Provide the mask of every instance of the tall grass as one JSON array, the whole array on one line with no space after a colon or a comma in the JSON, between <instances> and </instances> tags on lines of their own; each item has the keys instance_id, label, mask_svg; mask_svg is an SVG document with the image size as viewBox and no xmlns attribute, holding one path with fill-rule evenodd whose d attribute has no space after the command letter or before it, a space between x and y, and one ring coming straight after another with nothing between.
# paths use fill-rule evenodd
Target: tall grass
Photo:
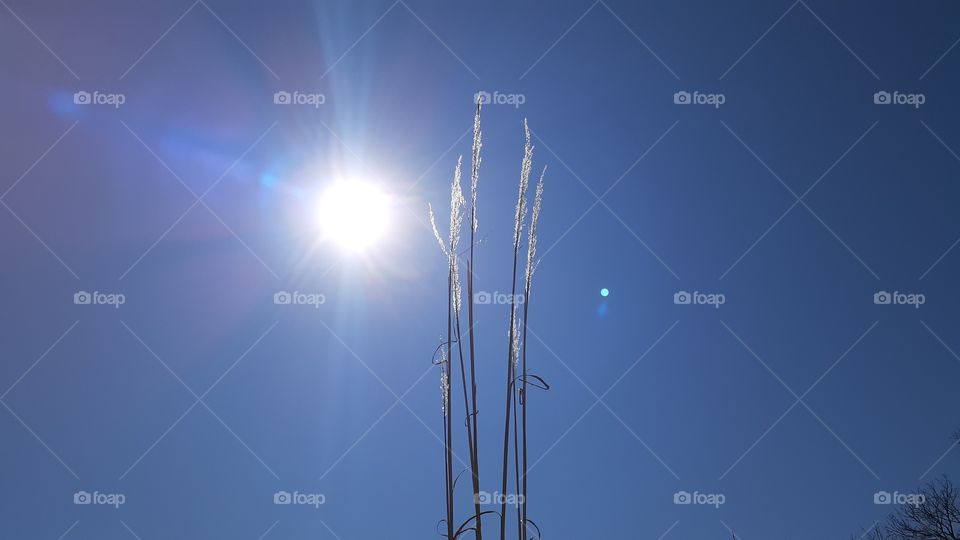
<instances>
[{"instance_id":1,"label":"tall grass","mask_svg":"<svg viewBox=\"0 0 960 540\"><path fill-rule=\"evenodd\" d=\"M528 372L526 343L529 300L536 261L537 224L541 207L545 169L537 185L527 238L526 269L523 278L523 312L519 315L517 302L518 266L527 210L527 195L532 167L533 149L529 127L524 120L524 154L522 159L513 233L513 256L510 312L508 321L505 411L501 484L502 501L499 512L481 510L479 455L478 405L476 338L474 312L474 279L479 173L481 160L482 136L480 118L481 106L478 102L475 114L470 176L470 201L467 209L461 182L462 156L458 159L451 186L449 234L446 239L440 234L431 206L430 219L434 234L447 260L447 326L445 338L437 349L441 360L433 362L440 366L444 440L445 516L444 522L448 540L454 540L471 531L476 539L482 539L483 518L496 513L500 519L500 540L506 540L507 521L506 498L509 476L510 449L512 441L515 488L519 503L516 507L518 540L524 540L529 525L540 535L539 528L527 516L527 418L528 386L544 389L550 388L543 379ZM455 527L457 477L453 473L452 375L454 354L458 356L467 446L469 451L471 484L473 497L472 515ZM460 257L466 253L466 332L462 327L463 308ZM460 253L460 243L464 213L470 222L469 247ZM464 352L464 338L468 346Z\"/></svg>"},{"instance_id":2,"label":"tall grass","mask_svg":"<svg viewBox=\"0 0 960 540\"><path fill-rule=\"evenodd\" d=\"M508 345L506 387L506 400L503 445L503 457L501 494L507 493L508 485L508 469L511 415L511 407L516 399L516 368L518 344L518 335L516 327L517 312L516 305L517 271L522 228L526 210L526 195L532 163L533 150L529 128L525 121L524 126L525 135L524 154L521 164L521 170L515 214L513 241L513 263L511 283L511 306L508 330ZM500 536L501 540L505 539L506 527L506 497L503 497L501 504L501 518ZM522 539L522 524L519 524L519 531ZM513 455L517 455L516 445ZM513 438L516 444L516 431ZM518 481L520 476L515 473Z\"/></svg>"}]
</instances>

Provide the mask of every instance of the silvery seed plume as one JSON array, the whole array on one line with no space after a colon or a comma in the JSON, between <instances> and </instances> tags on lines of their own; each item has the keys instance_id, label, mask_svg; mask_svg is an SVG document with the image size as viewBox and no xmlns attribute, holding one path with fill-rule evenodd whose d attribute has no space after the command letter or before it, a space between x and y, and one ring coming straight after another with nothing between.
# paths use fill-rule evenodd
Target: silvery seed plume
<instances>
[{"instance_id":1,"label":"silvery seed plume","mask_svg":"<svg viewBox=\"0 0 960 540\"><path fill-rule=\"evenodd\" d=\"M451 249L452 255L456 254L460 239L463 217L463 208L465 201L462 191L461 180L461 174L462 156L459 156L456 166L453 181L451 185L450 218L450 223L449 244Z\"/></svg>"},{"instance_id":2,"label":"silvery seed plume","mask_svg":"<svg viewBox=\"0 0 960 540\"><path fill-rule=\"evenodd\" d=\"M529 178L532 167L533 148L531 142L531 134L526 120L524 120L525 143L524 148L524 156L522 160L520 181L518 188L518 197L516 209L516 218L514 234L514 244L515 248L519 246L520 242L520 235L526 212L526 194L529 183Z\"/></svg>"},{"instance_id":3,"label":"silvery seed plume","mask_svg":"<svg viewBox=\"0 0 960 540\"><path fill-rule=\"evenodd\" d=\"M478 100L473 129L472 157L471 166L471 198L472 220L472 232L476 232L478 224L476 213L477 206L478 188L479 171L481 160L480 152L482 145L482 138L480 118L481 109L481 105Z\"/></svg>"},{"instance_id":4,"label":"silvery seed plume","mask_svg":"<svg viewBox=\"0 0 960 540\"><path fill-rule=\"evenodd\" d=\"M536 266L537 230L537 226L541 207L546 167L544 167L536 188L535 198L531 216L531 221L528 233L528 240L527 263L525 278L525 287L526 293L529 297L533 274ZM523 300L527 301L528 297Z\"/></svg>"},{"instance_id":5,"label":"silvery seed plume","mask_svg":"<svg viewBox=\"0 0 960 540\"><path fill-rule=\"evenodd\" d=\"M441 376L440 380L441 398L441 404L443 416L446 417L448 408L447 396L449 391L449 382L447 373L446 369L442 363L441 365Z\"/></svg>"},{"instance_id":6,"label":"silvery seed plume","mask_svg":"<svg viewBox=\"0 0 960 540\"><path fill-rule=\"evenodd\" d=\"M462 190L461 175L462 155L458 159L451 188L451 204L450 229L448 258L452 279L454 309L458 315L461 311L462 301L462 291L458 260L458 253L463 221L463 209L465 202Z\"/></svg>"},{"instance_id":7,"label":"silvery seed plume","mask_svg":"<svg viewBox=\"0 0 960 540\"><path fill-rule=\"evenodd\" d=\"M429 218L434 236L438 243L445 256L449 258L449 254L437 226L434 212L432 208L432 204L428 204L429 214Z\"/></svg>"}]
</instances>

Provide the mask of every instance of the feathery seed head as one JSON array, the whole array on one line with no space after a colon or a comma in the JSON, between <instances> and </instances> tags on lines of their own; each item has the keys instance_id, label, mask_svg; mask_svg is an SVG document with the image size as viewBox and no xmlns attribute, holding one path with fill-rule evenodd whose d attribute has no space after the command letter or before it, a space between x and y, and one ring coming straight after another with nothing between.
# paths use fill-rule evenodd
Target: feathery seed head
<instances>
[{"instance_id":1,"label":"feathery seed head","mask_svg":"<svg viewBox=\"0 0 960 540\"><path fill-rule=\"evenodd\" d=\"M432 205L428 203L429 217L433 233L435 238L444 254L449 257L449 254L437 226L434 212L432 208Z\"/></svg>"},{"instance_id":2,"label":"feathery seed head","mask_svg":"<svg viewBox=\"0 0 960 540\"><path fill-rule=\"evenodd\" d=\"M546 167L544 167L537 185L535 194L535 198L532 211L530 227L528 233L527 265L525 275L525 286L526 294L529 296L532 285L532 278L536 265L537 231L537 226L541 208Z\"/></svg>"},{"instance_id":3,"label":"feathery seed head","mask_svg":"<svg viewBox=\"0 0 960 540\"><path fill-rule=\"evenodd\" d=\"M472 232L476 232L478 224L476 213L477 205L479 171L481 160L480 152L482 145L482 137L480 117L481 109L481 105L478 100L474 122L473 133L471 172L471 222Z\"/></svg>"},{"instance_id":4,"label":"feathery seed head","mask_svg":"<svg viewBox=\"0 0 960 540\"><path fill-rule=\"evenodd\" d=\"M533 148L531 142L531 134L526 120L524 120L524 131L525 135L524 154L522 161L520 180L518 188L518 198L516 208L516 212L514 234L514 246L516 250L519 246L520 242L520 237L525 216L527 210L526 195L529 183L529 178L532 167Z\"/></svg>"},{"instance_id":5,"label":"feathery seed head","mask_svg":"<svg viewBox=\"0 0 960 540\"><path fill-rule=\"evenodd\" d=\"M446 417L448 408L448 404L449 382L447 374L445 368L441 364L441 378L440 382L441 396L441 403L443 416Z\"/></svg>"}]
</instances>

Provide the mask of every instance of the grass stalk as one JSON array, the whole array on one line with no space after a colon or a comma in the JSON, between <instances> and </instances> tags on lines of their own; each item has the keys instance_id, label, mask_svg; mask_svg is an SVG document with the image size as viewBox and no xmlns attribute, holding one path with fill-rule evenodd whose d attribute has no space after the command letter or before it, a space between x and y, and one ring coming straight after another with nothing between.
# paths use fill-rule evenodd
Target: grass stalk
<instances>
[{"instance_id":1,"label":"grass stalk","mask_svg":"<svg viewBox=\"0 0 960 540\"><path fill-rule=\"evenodd\" d=\"M446 535L448 540L456 540L472 530L475 539L482 540L482 517L495 511L480 511L480 490L477 365L474 307L475 250L477 227L477 197L482 137L480 122L481 106L478 102L474 119L474 133L471 158L470 201L467 209L461 182L462 155L458 160L451 188L450 229L446 241L440 234L431 207L430 220L434 234L447 259L448 266L446 338L435 351L441 355L441 386L443 405L444 467L446 510ZM506 540L507 505L511 435L513 450L513 472L518 500L516 511L518 538L524 540L528 524L539 530L527 517L527 392L528 380L526 346L529 301L536 249L536 225L539 214L543 185L543 173L537 187L528 240L527 267L522 283L523 297L518 297L518 274L522 234L527 212L527 194L532 166L531 132L524 120L525 140L515 217L508 339L508 344L500 518L500 540ZM452 377L454 368L453 354L458 354L459 369L469 452L473 495L473 516L455 527L455 491L458 478L453 473ZM463 285L461 281L459 244L464 216L470 220L469 246L466 258L466 317L467 329L463 330ZM549 387L538 376L532 375L534 387L545 388ZM521 317L517 304L518 298L525 298Z\"/></svg>"},{"instance_id":2,"label":"grass stalk","mask_svg":"<svg viewBox=\"0 0 960 540\"><path fill-rule=\"evenodd\" d=\"M532 278L536 265L537 225L541 208L544 180L546 168L544 168L537 185L528 236L528 242L527 263L525 275L524 296L522 323L523 334L521 358L521 379L520 404L522 408L521 421L522 445L522 480L520 506L522 508L521 517L522 526L521 530L525 530L527 525L528 491L527 418L527 407L529 399L528 387L527 344L527 326L532 288Z\"/></svg>"},{"instance_id":3,"label":"grass stalk","mask_svg":"<svg viewBox=\"0 0 960 540\"><path fill-rule=\"evenodd\" d=\"M474 324L474 260L475 235L478 223L476 215L477 209L479 170L481 161L480 152L482 145L482 135L480 119L481 109L481 103L478 99L474 120L471 163L470 241L469 256L467 267L469 363L470 367L472 413L469 419L473 430L472 445L472 453L474 457L472 464L472 473L477 540L482 540L482 519L479 496L479 444L478 429L475 339Z\"/></svg>"},{"instance_id":4,"label":"grass stalk","mask_svg":"<svg viewBox=\"0 0 960 540\"><path fill-rule=\"evenodd\" d=\"M506 496L508 484L509 442L510 435L511 413L516 376L514 355L516 311L512 306L510 313L508 336L508 348L506 390L506 400L504 428L501 494L501 540L506 540ZM526 210L526 194L532 162L533 146L532 148L530 131L525 120L524 125L525 136L524 155L521 165L521 171L516 209L513 242L513 259L511 285L511 300L516 299L518 261L522 227Z\"/></svg>"},{"instance_id":5,"label":"grass stalk","mask_svg":"<svg viewBox=\"0 0 960 540\"><path fill-rule=\"evenodd\" d=\"M445 473L447 480L447 522L448 538L452 539L453 535L454 503L454 497L452 463L452 430L450 404L451 390L449 372L450 374L451 342L450 338L452 321L453 277L453 273L448 273L448 305L446 355L444 361L441 365L444 412L445 458Z\"/></svg>"}]
</instances>

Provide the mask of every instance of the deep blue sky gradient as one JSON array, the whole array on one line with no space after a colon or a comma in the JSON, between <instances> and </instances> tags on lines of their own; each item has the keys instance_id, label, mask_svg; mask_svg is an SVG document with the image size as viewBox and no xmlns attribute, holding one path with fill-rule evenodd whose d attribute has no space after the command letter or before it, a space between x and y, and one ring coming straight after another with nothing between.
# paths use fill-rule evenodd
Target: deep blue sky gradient
<instances>
[{"instance_id":1,"label":"deep blue sky gradient","mask_svg":"<svg viewBox=\"0 0 960 540\"><path fill-rule=\"evenodd\" d=\"M531 303L531 364L553 389L530 396L530 513L549 538L727 538L732 527L742 539L844 538L892 510L872 503L877 490L908 492L944 473L958 479L960 455L948 452L957 415L960 273L960 203L959 6L952 2L503 2L83 2L6 1L0 8L0 124L3 130L0 224L0 329L0 538L430 538L444 513L439 374L429 360L445 326L445 262L426 226L428 202L444 214L455 157L468 154L474 91L524 95L524 105L485 108L476 287L489 292L509 290L511 224L526 116L536 136L535 167L548 166L540 243L542 258ZM373 253L357 258L318 240L311 218L317 192L343 174L370 178L397 195L389 237ZM497 490L508 308L478 305L483 484ZM118 309L73 304L77 290L124 293L128 302ZM327 102L316 109L273 104L276 90L324 93ZM124 93L122 107L77 106L71 96L79 90ZM321 508L273 505L276 490L324 493ZM120 509L72 504L78 490L126 494ZM280 289L323 293L320 309L272 303ZM673 94L682 90L725 95L721 108L673 104ZM872 303L879 290L924 293L921 308ZM879 90L925 94L920 108L873 104ZM680 490L724 494L721 508L672 504ZM680 290L724 294L723 307L675 305Z\"/></svg>"}]
</instances>

